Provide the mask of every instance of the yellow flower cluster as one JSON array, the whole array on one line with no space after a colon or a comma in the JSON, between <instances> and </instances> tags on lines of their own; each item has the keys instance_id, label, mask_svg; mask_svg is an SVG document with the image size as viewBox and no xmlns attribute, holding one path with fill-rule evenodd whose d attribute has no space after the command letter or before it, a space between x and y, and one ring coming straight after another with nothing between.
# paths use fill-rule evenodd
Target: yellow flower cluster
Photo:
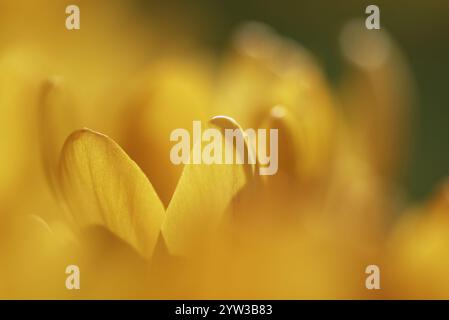
<instances>
[{"instance_id":1,"label":"yellow flower cluster","mask_svg":"<svg viewBox=\"0 0 449 320\"><path fill-rule=\"evenodd\" d=\"M349 22L341 33L340 44L346 63L346 75L338 89L331 88L317 61L304 47L261 24L251 23L237 31L222 59L201 48L184 44L186 37L125 19L138 16L120 5L109 6L108 17L102 17L101 1L83 6L83 28L68 33L56 12L64 12L63 4L48 0L47 17L39 20L29 2L12 2L0 13L1 29L11 31L0 35L0 298L267 298L271 299L330 298L449 298L449 276L445 275L449 262L449 188L445 185L430 202L412 208L395 182L406 157L413 86L405 61L393 40L384 31L368 32L359 21ZM173 129L190 127L193 120L209 121L215 115L226 115L236 121L224 120L217 125L222 128L279 128L279 170L277 175L262 177L253 174L249 164L176 166L170 162L170 133ZM372 263L381 269L381 291L365 289L365 268ZM81 290L66 290L66 265L79 265L81 274ZM38 28L25 31L18 20L34 23ZM21 19L9 19L11 12L17 12Z\"/></svg>"}]
</instances>

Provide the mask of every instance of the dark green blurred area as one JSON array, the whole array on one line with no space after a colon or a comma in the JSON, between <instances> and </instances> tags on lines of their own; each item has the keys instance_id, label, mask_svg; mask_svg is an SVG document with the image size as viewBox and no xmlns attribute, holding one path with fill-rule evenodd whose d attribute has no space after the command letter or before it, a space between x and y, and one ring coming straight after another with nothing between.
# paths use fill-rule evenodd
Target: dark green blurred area
<instances>
[{"instance_id":1,"label":"dark green blurred area","mask_svg":"<svg viewBox=\"0 0 449 320\"><path fill-rule=\"evenodd\" d=\"M294 38L312 51L324 66L330 79L336 84L344 67L338 44L338 35L344 23L354 17L364 18L366 5L375 4L379 6L381 13L381 27L389 31L406 55L417 85L417 102L415 107L410 161L404 183L411 198L417 200L426 198L449 173L449 1L436 0L418 1L393 0L387 1L333 1L315 0L311 1L287 0L265 2L256 0L242 1L235 0L217 1L206 0L190 1L171 0L158 3L142 0L138 0L139 9L152 18L160 16L164 24L176 29L188 27L202 35L200 43L219 50L225 47L233 31L243 22L250 20L265 22L273 27L282 34ZM182 27L178 17L183 17Z\"/></svg>"}]
</instances>

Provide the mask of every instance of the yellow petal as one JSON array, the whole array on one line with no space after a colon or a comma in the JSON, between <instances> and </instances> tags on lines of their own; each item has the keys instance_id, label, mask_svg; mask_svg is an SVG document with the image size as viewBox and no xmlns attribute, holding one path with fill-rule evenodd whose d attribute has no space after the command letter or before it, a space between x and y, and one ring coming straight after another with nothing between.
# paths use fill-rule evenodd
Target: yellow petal
<instances>
[{"instance_id":1,"label":"yellow petal","mask_svg":"<svg viewBox=\"0 0 449 320\"><path fill-rule=\"evenodd\" d=\"M259 161L257 158L256 151L253 146L252 146L248 136L245 133L242 127L233 118L226 116L213 116L209 122L212 126L220 128L223 130L226 129L239 130L242 134L244 140L245 148L245 154L241 155L245 162L248 164L244 166L245 171L247 180L255 178L255 174L258 174L259 166ZM254 164L250 163L249 159L250 157L250 153L253 155L255 162Z\"/></svg>"},{"instance_id":2,"label":"yellow petal","mask_svg":"<svg viewBox=\"0 0 449 320\"><path fill-rule=\"evenodd\" d=\"M307 148L304 129L304 127L300 121L295 117L289 109L278 104L277 106L273 107L267 117L262 123L262 128L278 129L279 133L278 143L279 153L279 168L278 173L275 177L279 175L285 175L292 178L299 179L306 175L305 168L304 168L306 164L310 166L310 162L314 159L310 159L311 154Z\"/></svg>"},{"instance_id":3,"label":"yellow petal","mask_svg":"<svg viewBox=\"0 0 449 320\"><path fill-rule=\"evenodd\" d=\"M64 142L68 135L76 129L80 127L78 117L72 101L69 96L66 89L58 78L49 78L42 85L40 94L39 109L40 142L44 169L48 180L51 186L55 191L58 190L57 185L57 175L59 156Z\"/></svg>"},{"instance_id":4,"label":"yellow petal","mask_svg":"<svg viewBox=\"0 0 449 320\"><path fill-rule=\"evenodd\" d=\"M184 255L203 248L212 241L213 236L223 219L223 215L235 196L246 183L248 171L244 165L232 164L186 164L184 168L176 189L167 210L166 218L162 226L162 231L169 253L176 255ZM234 124L230 122L228 128L234 130ZM223 144L223 150L227 147ZM225 152L231 152L227 148Z\"/></svg>"},{"instance_id":5,"label":"yellow petal","mask_svg":"<svg viewBox=\"0 0 449 320\"><path fill-rule=\"evenodd\" d=\"M52 231L49 225L39 217L35 215L18 215L8 219L2 219L0 230L0 258L2 262L0 268L0 283L5 285L8 291L2 293L0 288L0 297L8 299L21 298L34 299L41 298L47 298L53 295L57 292L62 292L60 283L54 279L59 279L57 267L62 259L61 255L63 248L59 240Z\"/></svg>"},{"instance_id":6,"label":"yellow petal","mask_svg":"<svg viewBox=\"0 0 449 320\"><path fill-rule=\"evenodd\" d=\"M157 240L164 215L164 209L161 202L151 184L140 169L113 140L103 135L86 129L75 132L68 138L63 148L60 161L60 178L64 194L75 219L81 226L101 225L131 245L143 256L147 258L151 257Z\"/></svg>"},{"instance_id":7,"label":"yellow petal","mask_svg":"<svg viewBox=\"0 0 449 320\"><path fill-rule=\"evenodd\" d=\"M2 51L0 58L0 136L0 153L2 158L0 162L0 202L4 205L8 202L14 203L16 195L20 194L26 188L31 185L35 176L34 168L35 146L34 136L35 132L34 119L37 89L36 82L40 81L39 69L34 62L34 54L28 53L20 48L13 48Z\"/></svg>"},{"instance_id":8,"label":"yellow petal","mask_svg":"<svg viewBox=\"0 0 449 320\"><path fill-rule=\"evenodd\" d=\"M378 30L372 32L364 27L364 21L355 20L347 23L342 31L340 39L342 52L347 61L349 66L342 84L342 98L344 106L348 108L350 119L351 137L354 141L349 142L359 148L378 173L387 176L400 171L403 166L400 161L407 150L407 136L409 132L409 123L413 98L413 83L408 66L404 57L394 41L385 30Z\"/></svg>"},{"instance_id":9,"label":"yellow petal","mask_svg":"<svg viewBox=\"0 0 449 320\"><path fill-rule=\"evenodd\" d=\"M321 68L310 52L294 41L283 37L268 27L257 23L246 24L237 34L234 49L228 56L220 80L218 106L220 112L225 112L239 121L244 128L249 127L257 128L265 121L272 108L277 105L282 105L288 108L291 120L301 123L301 129L291 128L295 130L302 130L307 143L301 165L303 169L303 174L315 180L326 175L331 161L331 153L335 144L335 136L336 112L332 95Z\"/></svg>"},{"instance_id":10,"label":"yellow petal","mask_svg":"<svg viewBox=\"0 0 449 320\"><path fill-rule=\"evenodd\" d=\"M218 85L217 112L226 114L238 120L244 128L257 126L256 119L260 113L265 111L279 101L273 101L272 96L272 88L274 82L279 80L278 76L270 63L274 60L274 56L278 50L282 40L269 26L255 22L251 22L242 26L235 34L231 48L226 56L222 67L220 73Z\"/></svg>"},{"instance_id":11,"label":"yellow petal","mask_svg":"<svg viewBox=\"0 0 449 320\"><path fill-rule=\"evenodd\" d=\"M167 207L174 192L177 183L182 172L182 166L173 165L168 157L172 143L168 139L172 130L176 128L187 128L191 126L193 120L208 120L208 109L211 105L210 96L211 90L210 71L205 59L198 61L194 59L165 58L150 66L137 86L139 91L133 95L132 101L126 111L123 135L119 142L124 149L141 167L154 186L165 207Z\"/></svg>"},{"instance_id":12,"label":"yellow petal","mask_svg":"<svg viewBox=\"0 0 449 320\"><path fill-rule=\"evenodd\" d=\"M427 205L423 207L410 209L405 212L394 228L388 243L388 250L385 255L388 265L387 283L391 284L393 296L410 299L447 299L449 295L449 279L447 272L449 265L449 255L447 251L449 244L449 221L446 210L444 215L432 211Z\"/></svg>"}]
</instances>

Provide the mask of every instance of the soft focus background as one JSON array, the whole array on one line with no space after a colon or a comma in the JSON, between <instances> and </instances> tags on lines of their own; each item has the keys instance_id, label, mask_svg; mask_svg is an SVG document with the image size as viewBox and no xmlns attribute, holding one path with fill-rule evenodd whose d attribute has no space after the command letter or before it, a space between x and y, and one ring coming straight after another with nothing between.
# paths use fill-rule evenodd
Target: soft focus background
<instances>
[{"instance_id":1,"label":"soft focus background","mask_svg":"<svg viewBox=\"0 0 449 320\"><path fill-rule=\"evenodd\" d=\"M371 4L379 5L381 13L381 24L392 36L404 52L417 84L417 102L414 106L414 122L411 157L403 180L412 199L421 200L425 198L449 171L449 150L447 141L449 136L449 93L447 89L449 81L449 65L446 60L449 55L449 5L443 1L431 0L424 3L417 1L365 1L349 0L342 3L322 0L312 1L267 1L262 4L258 1L195 1L181 2L172 0L164 1L164 5L142 0L137 3L153 19L162 20L167 28L181 30L185 25L199 33L198 41L218 51L226 46L232 33L240 23L250 20L265 22L281 33L298 41L313 52L326 69L327 74L335 83L342 74L342 60L338 45L339 33L345 22L353 18L365 18L364 9ZM184 17L181 21L170 18L172 15Z\"/></svg>"},{"instance_id":2,"label":"soft focus background","mask_svg":"<svg viewBox=\"0 0 449 320\"><path fill-rule=\"evenodd\" d=\"M131 23L139 26L133 35L127 33L130 47L119 49L128 52L138 47L142 65L154 52L168 52L201 46L220 54L229 43L232 34L241 23L254 20L266 23L282 34L298 41L313 52L325 69L327 76L335 83L341 76L343 65L338 43L339 34L345 22L353 18L365 18L364 10L368 4L377 4L381 10L381 24L391 35L403 51L414 75L417 86L416 99L413 109L412 149L408 167L402 179L411 198L422 201L432 190L434 185L448 173L449 153L447 146L449 112L447 106L449 99L447 87L449 76L447 59L449 51L449 7L444 1L430 0L424 4L417 1L360 1L350 0L343 3L335 3L321 0L313 1L269 1L261 4L257 1L160 1L128 0L125 6L119 1L106 2L94 1L96 9L83 13L83 28L76 34L66 32L61 25L62 17L48 21L49 17L64 9L67 3L43 4L21 1L13 4L2 0L2 44L26 42L28 38L37 41L36 34L52 42L53 49L67 56L83 57L95 54L95 49L75 46L69 50L66 46L73 38L83 42L94 41L87 34L90 25L94 24L96 28L108 33L123 26L122 32L126 33ZM122 6L132 11L119 18L113 12ZM114 47L105 37L97 40L106 42L108 46ZM53 34L58 34L64 38L51 39ZM109 59L128 59L124 56ZM152 46L144 43L151 40ZM79 6L85 1L78 1Z\"/></svg>"},{"instance_id":3,"label":"soft focus background","mask_svg":"<svg viewBox=\"0 0 449 320\"><path fill-rule=\"evenodd\" d=\"M449 4L444 1L292 1L156 1L80 0L0 1L0 298L449 298L449 188L447 182L449 174ZM190 128L192 119L206 121L218 113L232 116L243 126L280 127L280 172L274 177L253 181L241 167L174 166L168 162L170 132L177 127ZM82 291L68 291L65 287L65 265L76 263L82 268ZM381 31L358 30L366 18L365 9L370 3L380 6ZM365 290L365 268L369 263L381 266L382 291ZM81 30L69 31L65 29L65 7L71 3L81 7ZM86 130L73 132L86 126L111 138Z\"/></svg>"}]
</instances>

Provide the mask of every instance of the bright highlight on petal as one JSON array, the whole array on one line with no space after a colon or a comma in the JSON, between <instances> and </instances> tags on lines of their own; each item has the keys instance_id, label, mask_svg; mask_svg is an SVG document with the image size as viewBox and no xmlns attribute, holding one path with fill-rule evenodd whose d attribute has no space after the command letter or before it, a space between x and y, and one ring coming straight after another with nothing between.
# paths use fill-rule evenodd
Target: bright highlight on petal
<instances>
[{"instance_id":1,"label":"bright highlight on petal","mask_svg":"<svg viewBox=\"0 0 449 320\"><path fill-rule=\"evenodd\" d=\"M200 249L210 242L222 219L224 213L234 197L247 181L246 170L247 165L230 164L187 164L184 168L175 192L168 207L166 219L162 227L162 233L171 254L178 255L184 255ZM235 123L229 122L227 129L235 129ZM231 144L227 145L223 143L223 148L232 148Z\"/></svg>"}]
</instances>

